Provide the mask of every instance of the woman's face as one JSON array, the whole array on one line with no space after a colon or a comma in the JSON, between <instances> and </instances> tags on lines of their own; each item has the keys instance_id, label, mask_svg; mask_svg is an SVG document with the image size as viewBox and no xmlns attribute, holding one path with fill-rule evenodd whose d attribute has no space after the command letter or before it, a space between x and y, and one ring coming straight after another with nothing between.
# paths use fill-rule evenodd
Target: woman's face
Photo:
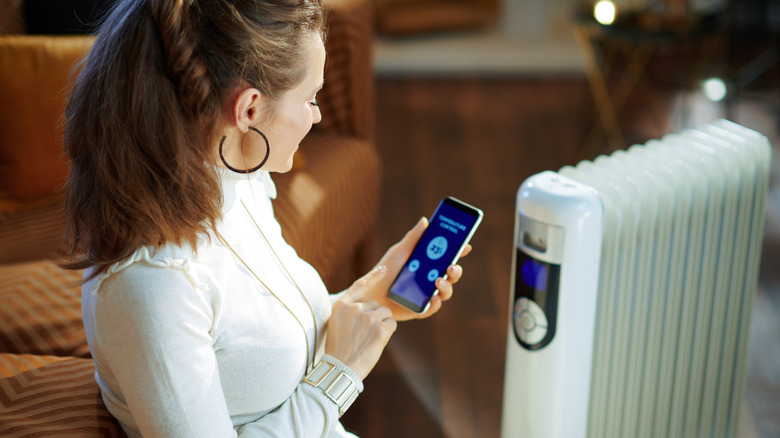
<instances>
[{"instance_id":1,"label":"woman's face","mask_svg":"<svg viewBox=\"0 0 780 438\"><path fill-rule=\"evenodd\" d=\"M293 156L302 140L314 124L320 122L322 118L316 99L316 94L322 87L326 53L321 37L313 33L307 48L308 52L306 58L309 62L306 75L302 82L296 87L283 93L278 101L270 118L261 122L257 127L267 136L270 146L270 152L269 157L262 169L274 172L286 172L291 169L293 162ZM262 161L262 156L255 160L247 160L251 162L258 162ZM265 154L265 148L256 148L257 152L261 149ZM245 135L253 135L251 131Z\"/></svg>"}]
</instances>

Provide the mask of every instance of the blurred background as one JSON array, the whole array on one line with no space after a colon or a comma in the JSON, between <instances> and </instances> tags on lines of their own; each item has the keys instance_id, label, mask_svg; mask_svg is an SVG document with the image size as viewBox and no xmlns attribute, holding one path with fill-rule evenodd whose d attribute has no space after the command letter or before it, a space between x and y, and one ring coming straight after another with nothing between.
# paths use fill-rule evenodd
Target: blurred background
<instances>
[{"instance_id":1,"label":"blurred background","mask_svg":"<svg viewBox=\"0 0 780 438\"><path fill-rule=\"evenodd\" d=\"M767 135L774 150L760 284L755 296L739 437L780 437L780 192L778 188L778 148L780 144L780 3L776 0L636 0L599 2L579 0L376 0L375 58L377 142L384 166L383 198L377 232L377 255L397 240L423 215L430 216L440 198L451 195L484 209L485 219L473 240L474 253L461 261L466 273L453 299L432 319L401 324L379 364L366 383L367 389L343 419L346 426L365 437L499 437L509 302L509 288L515 194L523 179L542 170L553 169L724 117Z\"/></svg>"}]
</instances>

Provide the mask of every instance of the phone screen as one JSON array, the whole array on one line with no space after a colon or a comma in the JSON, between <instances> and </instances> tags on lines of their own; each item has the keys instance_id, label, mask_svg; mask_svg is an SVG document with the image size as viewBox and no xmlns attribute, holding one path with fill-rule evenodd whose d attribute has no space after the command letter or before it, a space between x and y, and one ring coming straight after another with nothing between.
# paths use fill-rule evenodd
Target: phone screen
<instances>
[{"instance_id":1,"label":"phone screen","mask_svg":"<svg viewBox=\"0 0 780 438\"><path fill-rule=\"evenodd\" d=\"M436 290L435 280L446 275L447 268L455 263L481 221L483 213L478 209L453 198L449 197L442 200L431 218L429 225L422 236L388 292L391 299L418 313L425 311L431 298Z\"/></svg>"}]
</instances>

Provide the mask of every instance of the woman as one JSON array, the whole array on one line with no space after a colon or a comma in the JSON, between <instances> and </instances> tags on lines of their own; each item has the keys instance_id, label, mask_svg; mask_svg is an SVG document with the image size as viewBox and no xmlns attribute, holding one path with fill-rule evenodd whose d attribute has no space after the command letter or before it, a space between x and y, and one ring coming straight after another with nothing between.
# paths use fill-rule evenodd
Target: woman
<instances>
[{"instance_id":1,"label":"woman","mask_svg":"<svg viewBox=\"0 0 780 438\"><path fill-rule=\"evenodd\" d=\"M330 297L317 273L284 242L270 203L276 193L268 172L288 172L298 143L321 117L315 95L322 85L325 58L322 11L317 0L129 0L120 2L106 19L77 79L66 113L65 145L73 166L67 187L70 268L86 268L82 302L84 323L104 403L130 436L348 436L338 419L362 389L362 381L374 366L399 321L417 316L388 301L387 288L428 223L423 219L383 256L376 268L344 292ZM463 273L457 265L436 282L440 292L423 318L437 311Z\"/></svg>"}]
</instances>

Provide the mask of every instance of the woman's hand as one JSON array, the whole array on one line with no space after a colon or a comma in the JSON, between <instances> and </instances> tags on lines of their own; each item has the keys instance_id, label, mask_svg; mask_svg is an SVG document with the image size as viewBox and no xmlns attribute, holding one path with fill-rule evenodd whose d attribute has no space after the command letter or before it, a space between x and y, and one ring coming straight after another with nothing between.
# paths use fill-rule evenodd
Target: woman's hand
<instances>
[{"instance_id":1,"label":"woman's hand","mask_svg":"<svg viewBox=\"0 0 780 438\"><path fill-rule=\"evenodd\" d=\"M325 347L325 352L338 359L353 370L363 380L374 367L391 336L395 332L397 324L390 310L374 301L364 299L367 290L373 289L386 277L387 271L383 268L376 268L357 281L333 304L332 311L328 324L328 334Z\"/></svg>"},{"instance_id":2,"label":"woman's hand","mask_svg":"<svg viewBox=\"0 0 780 438\"><path fill-rule=\"evenodd\" d=\"M418 314L396 303L388 298L389 288L413 250L428 225L428 221L423 217L402 239L388 250L374 269L356 282L334 303L328 325L328 334L324 350L350 367L361 379L365 378L375 365L397 326L396 321L430 317L440 309L443 301L450 299L453 293L453 285L459 281L464 271L459 265L452 265L447 269L446 278L438 278L435 283L439 294L431 298L429 310L423 314ZM464 258L471 250L471 246L467 245L460 256Z\"/></svg>"},{"instance_id":3,"label":"woman's hand","mask_svg":"<svg viewBox=\"0 0 780 438\"><path fill-rule=\"evenodd\" d=\"M453 285L459 281L463 273L462 267L458 265L451 265L446 272L446 279L442 277L438 278L435 283L438 293L431 298L429 309L423 314L416 313L387 298L390 286L401 270L428 225L427 219L422 218L402 239L388 250L377 265L380 268L386 269L387 273L374 287L361 289L359 292L363 294L360 299L375 301L381 305L389 308L392 312L393 318L397 321L426 318L434 314L441 308L443 301L449 300L453 293ZM471 250L471 246L467 244L460 256L465 257Z\"/></svg>"}]
</instances>

